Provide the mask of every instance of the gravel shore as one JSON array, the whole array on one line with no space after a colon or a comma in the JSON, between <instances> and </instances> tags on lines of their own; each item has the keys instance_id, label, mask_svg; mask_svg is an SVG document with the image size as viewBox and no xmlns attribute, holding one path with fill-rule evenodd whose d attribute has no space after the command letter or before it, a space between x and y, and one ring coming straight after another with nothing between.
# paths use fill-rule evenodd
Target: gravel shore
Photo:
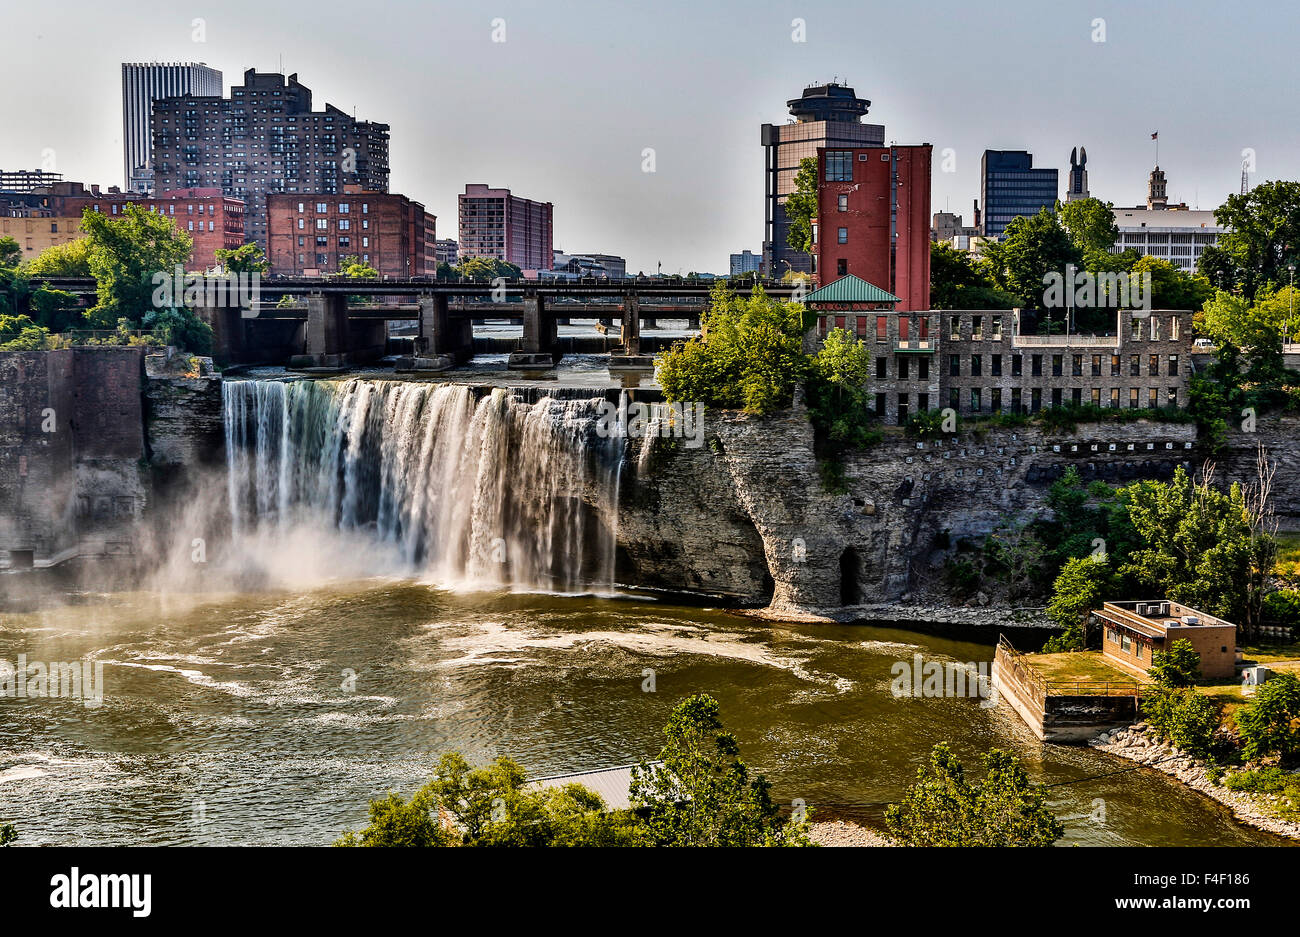
<instances>
[{"instance_id":1,"label":"gravel shore","mask_svg":"<svg viewBox=\"0 0 1300 937\"><path fill-rule=\"evenodd\" d=\"M819 846L836 847L890 846L894 845L879 832L844 821L813 822L809 826L809 838Z\"/></svg>"}]
</instances>

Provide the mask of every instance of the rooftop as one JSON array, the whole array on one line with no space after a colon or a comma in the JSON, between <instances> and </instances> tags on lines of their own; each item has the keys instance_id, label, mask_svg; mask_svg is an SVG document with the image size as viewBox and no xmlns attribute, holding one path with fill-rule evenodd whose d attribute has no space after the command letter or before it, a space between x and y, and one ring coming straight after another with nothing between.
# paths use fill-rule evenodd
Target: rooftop
<instances>
[{"instance_id":1,"label":"rooftop","mask_svg":"<svg viewBox=\"0 0 1300 937\"><path fill-rule=\"evenodd\" d=\"M838 279L809 294L804 301L808 303L826 302L831 303L897 303L901 300L896 296L872 284L853 275L849 274Z\"/></svg>"}]
</instances>

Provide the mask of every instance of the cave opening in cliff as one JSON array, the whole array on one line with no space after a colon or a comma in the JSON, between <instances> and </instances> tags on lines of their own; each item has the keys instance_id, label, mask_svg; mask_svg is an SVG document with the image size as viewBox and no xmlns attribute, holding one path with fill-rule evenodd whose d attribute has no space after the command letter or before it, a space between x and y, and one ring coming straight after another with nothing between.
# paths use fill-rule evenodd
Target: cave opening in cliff
<instances>
[{"instance_id":1,"label":"cave opening in cliff","mask_svg":"<svg viewBox=\"0 0 1300 937\"><path fill-rule=\"evenodd\" d=\"M848 547L842 553L840 559L840 606L851 606L861 604L862 595L859 583L861 572L861 564L857 551L852 547Z\"/></svg>"}]
</instances>

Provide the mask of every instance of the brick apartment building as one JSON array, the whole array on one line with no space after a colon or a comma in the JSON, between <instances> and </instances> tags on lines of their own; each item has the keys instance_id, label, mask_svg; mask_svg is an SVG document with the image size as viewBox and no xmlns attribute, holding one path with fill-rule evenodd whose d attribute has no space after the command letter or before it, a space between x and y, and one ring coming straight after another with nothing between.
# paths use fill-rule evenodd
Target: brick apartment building
<instances>
[{"instance_id":1,"label":"brick apartment building","mask_svg":"<svg viewBox=\"0 0 1300 937\"><path fill-rule=\"evenodd\" d=\"M367 191L388 192L389 125L355 120L351 115L328 103L323 111L312 110L312 92L297 80L297 74L261 73L248 69L243 84L231 88L230 97L185 95L155 101L152 118L154 182L157 191L211 186L246 203L245 238L268 249L266 198L270 193L342 195L345 185L355 185Z\"/></svg>"},{"instance_id":2,"label":"brick apartment building","mask_svg":"<svg viewBox=\"0 0 1300 937\"><path fill-rule=\"evenodd\" d=\"M309 194L304 195L274 194L267 197L271 272L278 275L316 275L337 271L343 258L353 256L377 269L381 275L397 277L435 275L438 261L435 216L426 212L423 205L399 194L369 191L348 185L342 195Z\"/></svg>"},{"instance_id":3,"label":"brick apartment building","mask_svg":"<svg viewBox=\"0 0 1300 937\"><path fill-rule=\"evenodd\" d=\"M81 224L83 212L89 210L112 216L121 216L129 204L147 211L165 215L193 239L194 245L186 268L200 271L214 265L216 249L235 249L245 242L243 201L223 195L220 189L206 188L169 191L146 197L113 189L101 195L98 186L86 187L80 183L61 183L24 196L23 204L13 203L0 219L0 235L16 238L26 260L53 245L65 244L82 236Z\"/></svg>"},{"instance_id":4,"label":"brick apartment building","mask_svg":"<svg viewBox=\"0 0 1300 937\"><path fill-rule=\"evenodd\" d=\"M465 192L458 196L460 258L492 257L514 264L524 271L547 271L553 268L553 205L515 196L507 189L478 184L466 184Z\"/></svg>"},{"instance_id":5,"label":"brick apartment building","mask_svg":"<svg viewBox=\"0 0 1300 937\"><path fill-rule=\"evenodd\" d=\"M932 146L926 145L818 149L818 213L814 223L813 276L821 285L851 274L897 297L900 310L928 310L930 303L930 199Z\"/></svg>"},{"instance_id":6,"label":"brick apartment building","mask_svg":"<svg viewBox=\"0 0 1300 937\"><path fill-rule=\"evenodd\" d=\"M1136 319L1127 311L1117 310L1115 335L1019 335L1019 310L948 310L892 311L894 297L851 275L810 294L805 302L818 316L817 334L823 337L830 328L847 328L871 346L872 370L868 390L877 417L887 424L904 425L913 413L949 408L966 417L988 416L1000 412L1037 412L1045 407L1091 404L1105 408L1186 408L1193 353L1190 310L1155 310Z\"/></svg>"}]
</instances>

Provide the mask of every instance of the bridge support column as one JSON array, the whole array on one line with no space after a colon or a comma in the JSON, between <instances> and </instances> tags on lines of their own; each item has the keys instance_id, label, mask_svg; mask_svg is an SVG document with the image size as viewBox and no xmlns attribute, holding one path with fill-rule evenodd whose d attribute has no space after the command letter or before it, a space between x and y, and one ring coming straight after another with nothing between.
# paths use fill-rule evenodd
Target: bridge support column
<instances>
[{"instance_id":1,"label":"bridge support column","mask_svg":"<svg viewBox=\"0 0 1300 937\"><path fill-rule=\"evenodd\" d=\"M535 293L526 293L523 298L523 341L521 350L511 353L508 364L508 368L528 370L549 369L557 363L559 356L556 352L557 330L555 319L547 317L543 296Z\"/></svg>"},{"instance_id":2,"label":"bridge support column","mask_svg":"<svg viewBox=\"0 0 1300 937\"><path fill-rule=\"evenodd\" d=\"M346 295L317 293L307 295L306 303L308 312L307 331L307 356L315 367L345 367L349 362L349 330Z\"/></svg>"},{"instance_id":3,"label":"bridge support column","mask_svg":"<svg viewBox=\"0 0 1300 937\"><path fill-rule=\"evenodd\" d=\"M638 294L630 292L624 296L621 334L622 348L610 357L609 367L613 369L642 370L653 368L653 356L642 354L640 344L640 311Z\"/></svg>"},{"instance_id":4,"label":"bridge support column","mask_svg":"<svg viewBox=\"0 0 1300 937\"><path fill-rule=\"evenodd\" d=\"M199 306L194 309L195 314L210 327L213 333L212 354L214 361L221 365L225 365L244 362L247 356L244 321L240 307L215 306L217 307Z\"/></svg>"},{"instance_id":5,"label":"bridge support column","mask_svg":"<svg viewBox=\"0 0 1300 937\"><path fill-rule=\"evenodd\" d=\"M416 353L411 361L399 360L398 368L404 370L407 364L411 370L441 370L469 360L473 355L472 321L466 318L453 319L450 315L447 295L442 294L428 295L419 296L419 334L416 346Z\"/></svg>"}]
</instances>

